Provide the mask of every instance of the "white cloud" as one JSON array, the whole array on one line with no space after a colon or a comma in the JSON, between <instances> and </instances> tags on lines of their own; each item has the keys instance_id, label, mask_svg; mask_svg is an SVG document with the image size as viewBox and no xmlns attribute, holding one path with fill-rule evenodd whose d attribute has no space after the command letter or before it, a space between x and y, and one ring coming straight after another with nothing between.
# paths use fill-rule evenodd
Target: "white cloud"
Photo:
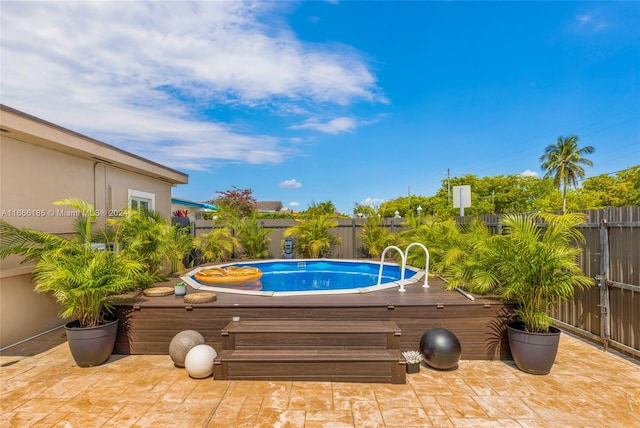
<instances>
[{"instance_id":1,"label":"white cloud","mask_svg":"<svg viewBox=\"0 0 640 428\"><path fill-rule=\"evenodd\" d=\"M290 202L288 205L291 207L296 207L300 206L300 203L296 202Z\"/></svg>"},{"instance_id":2,"label":"white cloud","mask_svg":"<svg viewBox=\"0 0 640 428\"><path fill-rule=\"evenodd\" d=\"M585 24L591 22L593 19L590 13L586 13L588 14L581 15L577 15L576 17L577 21L583 24Z\"/></svg>"},{"instance_id":3,"label":"white cloud","mask_svg":"<svg viewBox=\"0 0 640 428\"><path fill-rule=\"evenodd\" d=\"M538 177L539 174L536 172L528 169L520 173L520 175L525 176Z\"/></svg>"},{"instance_id":4,"label":"white cloud","mask_svg":"<svg viewBox=\"0 0 640 428\"><path fill-rule=\"evenodd\" d=\"M605 19L594 17L591 12L589 12L582 15L577 15L576 20L578 23L579 27L585 28L596 32L604 29L608 27L608 23L603 20Z\"/></svg>"},{"instance_id":5,"label":"white cloud","mask_svg":"<svg viewBox=\"0 0 640 428\"><path fill-rule=\"evenodd\" d=\"M309 119L300 124L290 126L290 129L298 130L305 129L331 134L336 134L346 132L350 132L356 129L359 123L354 118L348 117L340 117L324 123L315 118Z\"/></svg>"},{"instance_id":6,"label":"white cloud","mask_svg":"<svg viewBox=\"0 0 640 428\"><path fill-rule=\"evenodd\" d=\"M298 188L302 187L302 184L295 179L290 179L292 180L286 180L280 183L279 182L279 187L282 188Z\"/></svg>"},{"instance_id":7,"label":"white cloud","mask_svg":"<svg viewBox=\"0 0 640 428\"><path fill-rule=\"evenodd\" d=\"M2 5L1 28L2 79L0 88L4 104L102 140L170 166L193 169L207 168L222 162L276 163L296 153L280 138L237 131L231 124L211 120L199 112L213 105L251 106L295 115L330 105L346 106L356 101L387 102L376 85L376 79L359 53L349 47L337 45L307 44L299 40L278 15L287 5L273 2L6 2ZM344 131L354 127L340 118L332 127Z\"/></svg>"},{"instance_id":8,"label":"white cloud","mask_svg":"<svg viewBox=\"0 0 640 428\"><path fill-rule=\"evenodd\" d=\"M369 197L360 203L360 204L364 206L369 206L371 207L376 208L382 204L385 200L386 199Z\"/></svg>"}]
</instances>

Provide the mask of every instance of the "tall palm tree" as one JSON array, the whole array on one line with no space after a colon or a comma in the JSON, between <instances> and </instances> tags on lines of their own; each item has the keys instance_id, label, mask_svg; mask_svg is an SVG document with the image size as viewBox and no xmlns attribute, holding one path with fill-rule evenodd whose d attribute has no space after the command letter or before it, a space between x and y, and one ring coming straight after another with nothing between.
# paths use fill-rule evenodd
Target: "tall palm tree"
<instances>
[{"instance_id":1,"label":"tall palm tree","mask_svg":"<svg viewBox=\"0 0 640 428\"><path fill-rule=\"evenodd\" d=\"M578 179L584 178L585 172L581 165L593 166L593 162L583 157L584 155L593 153L596 149L592 146L588 146L581 148L578 147L578 136L571 136L566 138L558 137L556 144L547 146L544 154L540 157L541 167L546 172L544 177L553 177L554 185L559 189L562 185L563 193L563 200L562 213L566 212L566 199L567 187L571 185L575 187L578 183Z\"/></svg>"}]
</instances>

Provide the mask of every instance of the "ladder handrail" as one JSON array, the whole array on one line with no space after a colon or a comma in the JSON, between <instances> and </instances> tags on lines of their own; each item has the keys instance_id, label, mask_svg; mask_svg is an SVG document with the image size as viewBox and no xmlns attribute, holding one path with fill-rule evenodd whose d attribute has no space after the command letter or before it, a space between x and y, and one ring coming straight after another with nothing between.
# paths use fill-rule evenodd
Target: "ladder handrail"
<instances>
[{"instance_id":1,"label":"ladder handrail","mask_svg":"<svg viewBox=\"0 0 640 428\"><path fill-rule=\"evenodd\" d=\"M404 258L404 262L406 265L406 261L408 258L409 249L413 246L418 246L424 249L426 255L425 272L425 277L423 285L423 288L429 288L428 282L428 278L429 272L428 274L429 266L429 253L426 247L422 244L418 242L414 242L414 243L409 244L405 250Z\"/></svg>"},{"instance_id":2,"label":"ladder handrail","mask_svg":"<svg viewBox=\"0 0 640 428\"><path fill-rule=\"evenodd\" d=\"M400 292L405 292L404 285L405 271L406 263L406 259L404 254L401 249L396 246L389 246L384 249L381 258L380 266L377 285L381 285L381 279L383 270L384 260L386 252L390 249L394 249L398 251L401 257L402 261L401 271Z\"/></svg>"}]
</instances>

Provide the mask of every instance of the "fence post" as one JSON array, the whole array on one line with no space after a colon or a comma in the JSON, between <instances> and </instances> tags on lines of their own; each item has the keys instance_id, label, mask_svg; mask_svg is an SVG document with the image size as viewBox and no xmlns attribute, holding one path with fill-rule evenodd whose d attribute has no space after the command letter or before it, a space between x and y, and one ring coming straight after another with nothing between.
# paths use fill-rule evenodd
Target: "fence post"
<instances>
[{"instance_id":1,"label":"fence post","mask_svg":"<svg viewBox=\"0 0 640 428\"><path fill-rule=\"evenodd\" d=\"M352 259L356 259L356 223L355 218L351 218L352 228Z\"/></svg>"},{"instance_id":2,"label":"fence post","mask_svg":"<svg viewBox=\"0 0 640 428\"><path fill-rule=\"evenodd\" d=\"M610 272L609 251L609 244L608 223L606 219L602 219L599 226L600 248L600 275L597 276L596 281L600 291L601 325L601 337L605 351L608 347L610 338L611 319L610 314L610 308L609 289L608 285Z\"/></svg>"}]
</instances>

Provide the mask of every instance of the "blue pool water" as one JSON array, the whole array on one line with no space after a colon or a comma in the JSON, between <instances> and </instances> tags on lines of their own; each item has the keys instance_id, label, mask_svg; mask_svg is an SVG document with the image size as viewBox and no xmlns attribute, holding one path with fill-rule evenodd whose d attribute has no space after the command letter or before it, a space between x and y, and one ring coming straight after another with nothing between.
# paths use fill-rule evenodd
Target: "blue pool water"
<instances>
[{"instance_id":1,"label":"blue pool water","mask_svg":"<svg viewBox=\"0 0 640 428\"><path fill-rule=\"evenodd\" d=\"M216 285L220 287L268 292L294 292L356 289L374 286L377 284L380 264L376 263L357 261L311 260L279 260L268 262L252 262L221 265L221 267L230 266L249 266L258 268L264 273L260 280L238 285ZM381 284L399 281L401 277L401 270L398 265L384 263ZM418 272L408 267L405 274L405 279L410 278Z\"/></svg>"}]
</instances>

